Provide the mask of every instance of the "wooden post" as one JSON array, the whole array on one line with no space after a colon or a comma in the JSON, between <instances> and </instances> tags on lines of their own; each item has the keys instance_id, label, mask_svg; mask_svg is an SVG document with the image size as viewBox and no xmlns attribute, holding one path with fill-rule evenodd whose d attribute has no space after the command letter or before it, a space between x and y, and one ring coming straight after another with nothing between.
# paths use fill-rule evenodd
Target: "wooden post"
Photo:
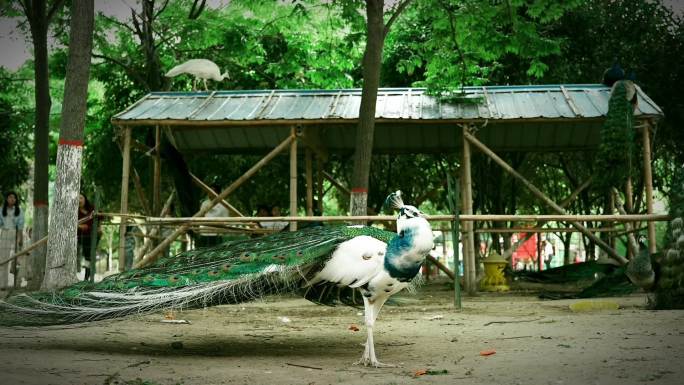
<instances>
[{"instance_id":1,"label":"wooden post","mask_svg":"<svg viewBox=\"0 0 684 385\"><path fill-rule=\"evenodd\" d=\"M464 137L503 168L510 174L521 182L537 197L543 201L557 213L564 215L567 212L562 207L549 198L541 191L502 159L476 138L464 130ZM569 223L593 241L602 249L606 252L607 255L623 265L627 263L627 259L622 256L617 254L610 246L596 236L577 221L570 220ZM613 216L602 215L603 220L610 220Z\"/></svg>"},{"instance_id":2,"label":"wooden post","mask_svg":"<svg viewBox=\"0 0 684 385\"><path fill-rule=\"evenodd\" d=\"M307 204L307 215L312 217L313 213L313 176L312 157L312 153L310 149L306 148L305 153L306 184Z\"/></svg>"},{"instance_id":3,"label":"wooden post","mask_svg":"<svg viewBox=\"0 0 684 385\"><path fill-rule=\"evenodd\" d=\"M294 141L297 137L292 135L287 138L268 154L253 166L239 178L224 190L206 206L193 215L193 218L202 217L221 200L230 194L255 173ZM163 250L180 235L184 233L191 226L187 223L185 223L167 237L147 256L136 264L135 268L143 267L155 261Z\"/></svg>"},{"instance_id":4,"label":"wooden post","mask_svg":"<svg viewBox=\"0 0 684 385\"><path fill-rule=\"evenodd\" d=\"M155 125L155 140L154 163L153 186L153 203L152 207L154 215L160 215L161 193L160 194L161 186L161 164L160 151L161 133L161 129L159 125Z\"/></svg>"},{"instance_id":5,"label":"wooden post","mask_svg":"<svg viewBox=\"0 0 684 385\"><path fill-rule=\"evenodd\" d=\"M291 135L294 139L290 142L290 205L289 209L291 217L297 216L297 150L296 127L293 126L291 129ZM297 231L297 222L291 220L290 225L290 231Z\"/></svg>"},{"instance_id":6,"label":"wooden post","mask_svg":"<svg viewBox=\"0 0 684 385\"><path fill-rule=\"evenodd\" d=\"M647 214L653 214L653 185L652 178L650 132L650 121L645 121L642 131L643 135L643 156L644 178L644 185L646 198ZM651 254L656 253L656 241L655 224L651 221L647 223L648 227L649 251Z\"/></svg>"},{"instance_id":7,"label":"wooden post","mask_svg":"<svg viewBox=\"0 0 684 385\"><path fill-rule=\"evenodd\" d=\"M130 154L131 132L131 127L127 125L124 129L124 135L122 172L121 195L121 199L120 214L128 214L128 189L130 169ZM125 268L125 244L126 226L127 220L123 215L121 219L119 231L119 271L123 272Z\"/></svg>"},{"instance_id":8,"label":"wooden post","mask_svg":"<svg viewBox=\"0 0 684 385\"><path fill-rule=\"evenodd\" d=\"M464 247L465 288L468 294L473 296L476 292L476 277L475 254L474 235L473 230L474 226L474 222L466 222L464 226L466 233ZM463 195L464 199L463 203L463 214L473 214L472 207L472 188L471 165L471 154L469 141L466 139L468 135L468 126L464 125L462 128L463 136L463 166L462 170L463 186Z\"/></svg>"}]
</instances>

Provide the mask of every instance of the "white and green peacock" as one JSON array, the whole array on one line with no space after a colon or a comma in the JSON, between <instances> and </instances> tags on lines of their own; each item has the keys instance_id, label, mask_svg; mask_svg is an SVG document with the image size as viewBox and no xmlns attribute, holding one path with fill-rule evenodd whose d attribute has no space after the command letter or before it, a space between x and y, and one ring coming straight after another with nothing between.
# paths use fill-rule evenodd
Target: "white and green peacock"
<instances>
[{"instance_id":1,"label":"white and green peacock","mask_svg":"<svg viewBox=\"0 0 684 385\"><path fill-rule=\"evenodd\" d=\"M367 340L360 364L383 366L377 359L374 350L373 327L380 310L389 297L407 287L417 274L427 254L433 247L433 236L430 225L418 209L402 202L399 191L387 197L399 211L396 233L365 226L330 226L314 227L294 232L283 232L260 238L232 242L210 248L194 250L160 260L151 266L110 276L98 283L82 282L53 293L20 294L0 302L0 326L38 326L87 322L152 312L169 308L200 308L215 305L241 303L277 293L301 293L306 299L319 304L341 303L351 305L364 303Z\"/></svg>"}]
</instances>

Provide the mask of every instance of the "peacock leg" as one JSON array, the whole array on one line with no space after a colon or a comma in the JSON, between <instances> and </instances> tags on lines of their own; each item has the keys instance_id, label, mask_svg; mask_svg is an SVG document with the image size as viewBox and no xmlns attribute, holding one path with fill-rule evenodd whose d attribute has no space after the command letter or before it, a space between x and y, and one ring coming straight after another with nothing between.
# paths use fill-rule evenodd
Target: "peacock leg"
<instances>
[{"instance_id":1,"label":"peacock leg","mask_svg":"<svg viewBox=\"0 0 684 385\"><path fill-rule=\"evenodd\" d=\"M396 367L396 365L382 363L377 360L374 348L374 343L373 330L374 324L381 309L388 297L382 297L378 298L372 303L364 296L364 308L365 320L367 331L367 339L362 357L356 364L361 364L365 366L384 367Z\"/></svg>"},{"instance_id":2,"label":"peacock leg","mask_svg":"<svg viewBox=\"0 0 684 385\"><path fill-rule=\"evenodd\" d=\"M205 79L203 79L204 87L205 87L205 91L208 91L207 80Z\"/></svg>"},{"instance_id":3,"label":"peacock leg","mask_svg":"<svg viewBox=\"0 0 684 385\"><path fill-rule=\"evenodd\" d=\"M193 80L192 91L196 91L197 78L194 78Z\"/></svg>"}]
</instances>

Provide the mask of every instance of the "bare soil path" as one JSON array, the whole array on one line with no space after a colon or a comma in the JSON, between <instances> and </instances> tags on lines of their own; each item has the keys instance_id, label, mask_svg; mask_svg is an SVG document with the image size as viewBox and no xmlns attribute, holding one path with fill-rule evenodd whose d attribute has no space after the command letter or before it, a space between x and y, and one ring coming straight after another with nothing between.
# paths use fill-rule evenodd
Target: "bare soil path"
<instances>
[{"instance_id":1,"label":"bare soil path","mask_svg":"<svg viewBox=\"0 0 684 385\"><path fill-rule=\"evenodd\" d=\"M643 294L611 299L620 305L620 310L573 313L568 306L578 300L542 301L531 295L486 295L465 299L463 311L453 311L451 292L445 284L433 283L420 289L417 294L405 294L400 297L401 305L384 307L376 325L376 350L381 361L401 365L397 368L374 369L351 365L362 355L365 331L360 310L347 307L321 307L297 298L270 297L258 302L174 313L176 319L188 320L190 324L161 323L162 314L87 324L39 329L23 328L0 328L0 384L186 384L525 384L684 384L684 311L651 311L644 308L646 299ZM485 350L495 350L494 355L480 356Z\"/></svg>"}]
</instances>

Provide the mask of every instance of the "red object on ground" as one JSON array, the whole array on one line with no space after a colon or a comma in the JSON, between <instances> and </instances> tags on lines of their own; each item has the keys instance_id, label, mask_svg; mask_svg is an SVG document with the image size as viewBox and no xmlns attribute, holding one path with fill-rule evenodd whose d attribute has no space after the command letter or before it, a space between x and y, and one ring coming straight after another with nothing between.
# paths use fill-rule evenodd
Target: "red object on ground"
<instances>
[{"instance_id":1,"label":"red object on ground","mask_svg":"<svg viewBox=\"0 0 684 385\"><path fill-rule=\"evenodd\" d=\"M493 355L497 352L493 349L489 350L484 350L479 353L482 356L488 356Z\"/></svg>"}]
</instances>

